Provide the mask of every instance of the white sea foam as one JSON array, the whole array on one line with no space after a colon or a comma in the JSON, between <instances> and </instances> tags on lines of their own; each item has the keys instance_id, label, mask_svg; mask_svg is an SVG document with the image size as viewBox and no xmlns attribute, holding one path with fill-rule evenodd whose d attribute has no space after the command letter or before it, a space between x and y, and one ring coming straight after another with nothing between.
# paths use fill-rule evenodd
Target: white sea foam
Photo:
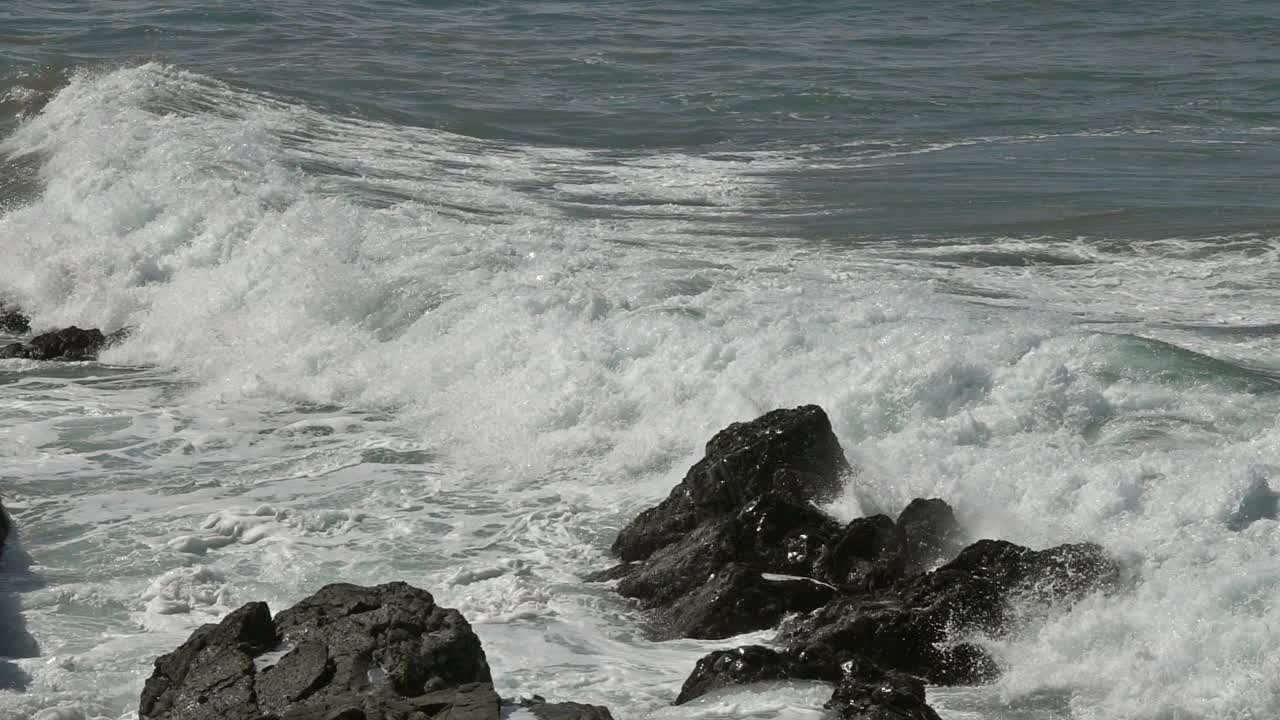
<instances>
[{"instance_id":1,"label":"white sea foam","mask_svg":"<svg viewBox=\"0 0 1280 720\"><path fill-rule=\"evenodd\" d=\"M817 717L826 687L805 685L729 691L683 708L668 707L696 659L710 650L768 638L650 643L634 607L578 577L609 562L604 552L617 526L664 494L720 426L778 407L817 401L827 408L849 457L865 471L833 508L843 516L900 509L912 496L944 496L973 533L1037 545L1095 539L1123 558L1136 579L1131 591L1040 614L1015 637L988 643L1008 672L994 688L936 691L939 707L982 717L1266 717L1280 711L1274 521L1231 532L1224 523L1254 477L1271 473L1278 453L1274 378L1275 237L1173 239L1135 249L1120 243L956 239L948 248L879 244L854 250L734 236L734 217L787 210L779 173L801 162L790 156L611 155L576 149L523 147L338 117L150 64L76 79L2 146L42 158L43 195L0 218L0 282L42 323L138 327L101 365L66 368L5 360L0 455L40 588L21 590L27 625L45 655L18 663L32 678L27 694L0 693L0 714L71 713L115 717L130 711L153 658L245 600L266 599L276 611L327 582L409 580L476 623L502 691L613 705L617 717ZM976 251L1046 260L1038 264L973 262ZM1227 318L1224 334L1203 331Z\"/></svg>"}]
</instances>

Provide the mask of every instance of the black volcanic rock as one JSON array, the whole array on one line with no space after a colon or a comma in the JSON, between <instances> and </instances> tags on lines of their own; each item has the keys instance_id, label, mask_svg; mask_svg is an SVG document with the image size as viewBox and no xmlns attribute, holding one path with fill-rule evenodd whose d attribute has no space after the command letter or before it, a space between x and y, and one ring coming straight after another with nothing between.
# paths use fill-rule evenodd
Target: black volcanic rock
<instances>
[{"instance_id":1,"label":"black volcanic rock","mask_svg":"<svg viewBox=\"0 0 1280 720\"><path fill-rule=\"evenodd\" d=\"M1117 588L1121 568L1095 544L1064 545L1039 551L1001 541L983 540L963 548L964 534L951 507L941 499L915 499L894 519L886 515L858 518L842 527L814 504L835 494L849 469L822 409L809 407L775 411L750 422L733 424L711 439L706 454L660 504L645 511L621 531L612 549L624 563L589 577L591 581L617 581L617 591L648 609L657 637L720 638L775 626L790 615L776 639L778 649L751 646L713 653L700 660L678 697L679 704L728 685L783 679L823 680L839 686L829 706L841 718L934 720L937 716L925 703L924 683L965 684L988 682L1000 674L997 664L972 638L1004 636L1038 613L1023 613L1025 604L1069 604L1089 593Z\"/></svg>"},{"instance_id":2,"label":"black volcanic rock","mask_svg":"<svg viewBox=\"0 0 1280 720\"><path fill-rule=\"evenodd\" d=\"M523 700L517 706L527 710L540 720L614 720L610 712L606 707L571 702L559 703L549 703L539 696Z\"/></svg>"},{"instance_id":3,"label":"black volcanic rock","mask_svg":"<svg viewBox=\"0 0 1280 720\"><path fill-rule=\"evenodd\" d=\"M127 339L133 332L133 328L122 328L107 335L96 329L83 329L73 326L65 329L38 335L26 343L11 343L0 347L0 359L20 358L45 361L78 361L95 359L99 351L113 346Z\"/></svg>"},{"instance_id":4,"label":"black volcanic rock","mask_svg":"<svg viewBox=\"0 0 1280 720\"><path fill-rule=\"evenodd\" d=\"M988 681L999 672L994 664L977 646L951 641L976 633L999 636L1008 630L1008 608L1013 601L1070 604L1090 592L1115 588L1119 578L1119 565L1094 544L1063 545L1039 552L1003 541L983 540L964 549L956 559L935 571L906 580L884 593L844 595L784 631L783 637L805 662L824 668L823 673L854 658L868 658L886 669L910 673L940 684L965 684Z\"/></svg>"},{"instance_id":5,"label":"black volcanic rock","mask_svg":"<svg viewBox=\"0 0 1280 720\"><path fill-rule=\"evenodd\" d=\"M811 405L793 409L775 410L749 422L734 423L715 435L707 444L704 458L693 466L665 500L641 514L619 533L612 550L623 561L643 560L661 548L676 541L702 523L739 511L753 500L772 492L798 505L834 498L850 468L823 409Z\"/></svg>"},{"instance_id":6,"label":"black volcanic rock","mask_svg":"<svg viewBox=\"0 0 1280 720\"><path fill-rule=\"evenodd\" d=\"M675 702L678 706L712 691L726 687L773 680L790 679L801 679L789 658L776 650L757 645L739 647L731 650L715 651L699 660L690 676L686 680Z\"/></svg>"},{"instance_id":7,"label":"black volcanic rock","mask_svg":"<svg viewBox=\"0 0 1280 720\"><path fill-rule=\"evenodd\" d=\"M771 493L748 503L737 514L704 524L677 541L658 550L646 562L626 565L592 576L593 580L622 578L617 591L624 596L641 600L647 608L659 607L699 588L721 569L732 563L742 563L772 573L804 576L813 575L822 555L824 545L839 529L839 525L811 505L797 505Z\"/></svg>"},{"instance_id":8,"label":"black volcanic rock","mask_svg":"<svg viewBox=\"0 0 1280 720\"><path fill-rule=\"evenodd\" d=\"M844 674L826 705L839 720L941 720L936 712L926 704L925 682L916 677L903 673L870 668L864 664L851 663L846 666Z\"/></svg>"},{"instance_id":9,"label":"black volcanic rock","mask_svg":"<svg viewBox=\"0 0 1280 720\"><path fill-rule=\"evenodd\" d=\"M952 508L944 501L936 498L926 499L917 498L911 501L898 517L897 525L902 534L906 561L910 570L917 571L929 570L937 562L951 559L962 549L962 533Z\"/></svg>"},{"instance_id":10,"label":"black volcanic rock","mask_svg":"<svg viewBox=\"0 0 1280 720\"><path fill-rule=\"evenodd\" d=\"M771 576L747 565L734 563L725 567L701 587L666 607L661 614L664 626L656 635L668 638L683 637L705 639L719 639L774 626L787 614L811 611L822 606L834 596L836 588L813 579L781 575Z\"/></svg>"},{"instance_id":11,"label":"black volcanic rock","mask_svg":"<svg viewBox=\"0 0 1280 720\"><path fill-rule=\"evenodd\" d=\"M832 540L824 555L823 575L834 584L853 590L869 590L888 587L902 578L905 571L905 544L900 530L891 519L883 515L854 519Z\"/></svg>"},{"instance_id":12,"label":"black volcanic rock","mask_svg":"<svg viewBox=\"0 0 1280 720\"><path fill-rule=\"evenodd\" d=\"M139 711L144 720L198 720L219 718L253 720L270 717L293 720L340 717L399 720L452 712L452 717L498 718L499 704L479 640L458 612L438 607L429 593L400 582L368 588L342 584L330 585L272 619L265 603L249 603L217 624L201 627L176 651L158 659L142 694ZM273 665L263 661L273 650L278 656Z\"/></svg>"},{"instance_id":13,"label":"black volcanic rock","mask_svg":"<svg viewBox=\"0 0 1280 720\"><path fill-rule=\"evenodd\" d=\"M65 329L36 336L26 344L26 357L35 360L82 360L95 358L98 350L105 342L105 336L96 328L86 330L73 326Z\"/></svg>"}]
</instances>

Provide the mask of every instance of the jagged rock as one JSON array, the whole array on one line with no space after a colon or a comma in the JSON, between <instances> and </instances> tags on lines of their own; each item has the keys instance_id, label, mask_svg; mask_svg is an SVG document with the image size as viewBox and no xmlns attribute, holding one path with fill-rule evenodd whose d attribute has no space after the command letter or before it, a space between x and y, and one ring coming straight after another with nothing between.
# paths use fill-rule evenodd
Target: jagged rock
<instances>
[{"instance_id":1,"label":"jagged rock","mask_svg":"<svg viewBox=\"0 0 1280 720\"><path fill-rule=\"evenodd\" d=\"M846 664L843 676L826 705L839 720L941 720L936 712L927 704L924 682L916 677L901 672L883 671L855 662Z\"/></svg>"},{"instance_id":2,"label":"jagged rock","mask_svg":"<svg viewBox=\"0 0 1280 720\"><path fill-rule=\"evenodd\" d=\"M716 434L707 445L705 456L689 470L682 482L657 506L644 511L618 535L612 550L623 561L643 560L659 549L676 541L702 523L739 511L743 506L771 491L798 505L832 498L839 492L843 477L850 469L823 409L811 405L789 410L775 410L749 422L735 423Z\"/></svg>"},{"instance_id":3,"label":"jagged rock","mask_svg":"<svg viewBox=\"0 0 1280 720\"><path fill-rule=\"evenodd\" d=\"M11 334L25 334L30 332L30 322L28 317L20 310L11 306L0 305L0 332Z\"/></svg>"},{"instance_id":4,"label":"jagged rock","mask_svg":"<svg viewBox=\"0 0 1280 720\"><path fill-rule=\"evenodd\" d=\"M666 608L662 614L664 625L657 634L665 638L683 637L705 639L718 639L776 625L787 614L814 610L830 600L835 595L835 588L813 579L781 575L771 575L745 565L734 563L722 569L704 585L693 592L680 598Z\"/></svg>"},{"instance_id":5,"label":"jagged rock","mask_svg":"<svg viewBox=\"0 0 1280 720\"><path fill-rule=\"evenodd\" d=\"M197 720L223 718L254 720L262 714L258 712L254 686L256 677L253 659L275 646L278 637L266 603L248 603L216 624L202 626L177 650L158 659L153 674L145 684L140 703L140 716L145 719Z\"/></svg>"},{"instance_id":6,"label":"jagged rock","mask_svg":"<svg viewBox=\"0 0 1280 720\"><path fill-rule=\"evenodd\" d=\"M901 532L891 519L883 515L854 519L833 539L824 556L823 575L833 583L845 588L862 591L888 587L902 578L905 571L905 547Z\"/></svg>"},{"instance_id":7,"label":"jagged rock","mask_svg":"<svg viewBox=\"0 0 1280 720\"><path fill-rule=\"evenodd\" d=\"M27 343L13 343L0 347L0 359L20 358L47 361L51 360L68 361L90 360L96 358L98 352L124 341L132 334L133 328L122 328L105 336L99 329L90 329L86 330L73 326L64 329L36 336Z\"/></svg>"},{"instance_id":8,"label":"jagged rock","mask_svg":"<svg viewBox=\"0 0 1280 720\"><path fill-rule=\"evenodd\" d=\"M201 627L176 651L159 658L142 694L139 711L143 720L258 720L265 717L299 720L315 718L364 718L368 720L401 720L442 716L497 720L499 704L479 640L458 611L438 607L429 593L400 582L369 588L343 584L330 585L272 619L265 603L249 603L217 624ZM274 665L264 661L273 650L279 656Z\"/></svg>"},{"instance_id":9,"label":"jagged rock","mask_svg":"<svg viewBox=\"0 0 1280 720\"><path fill-rule=\"evenodd\" d=\"M924 499L917 498L911 501L898 517L897 524L903 537L906 563L909 571L922 571L930 569L936 562L952 559L962 547L962 533L952 508L940 498Z\"/></svg>"},{"instance_id":10,"label":"jagged rock","mask_svg":"<svg viewBox=\"0 0 1280 720\"><path fill-rule=\"evenodd\" d=\"M690 676L686 680L674 704L683 704L715 690L730 686L785 679L800 679L790 659L776 650L757 645L713 652L699 660Z\"/></svg>"},{"instance_id":11,"label":"jagged rock","mask_svg":"<svg viewBox=\"0 0 1280 720\"><path fill-rule=\"evenodd\" d=\"M539 695L532 698L521 700L517 705L527 710L540 720L614 720L610 712L606 707L571 702L559 703L548 703Z\"/></svg>"},{"instance_id":12,"label":"jagged rock","mask_svg":"<svg viewBox=\"0 0 1280 720\"><path fill-rule=\"evenodd\" d=\"M1094 544L1065 545L1038 552L1003 541L983 540L966 548L956 559L933 572L918 576L882 594L842 596L783 632L783 636L806 664L830 669L855 658L867 658L887 669L909 673L939 684L965 684L988 681L999 672L995 664L978 646L950 641L976 633L998 636L1007 630L1009 603L1015 600L1048 603L1072 603L1088 592L1113 588L1119 579L1119 566Z\"/></svg>"},{"instance_id":13,"label":"jagged rock","mask_svg":"<svg viewBox=\"0 0 1280 720\"><path fill-rule=\"evenodd\" d=\"M610 574L621 579L617 589L622 596L640 599L648 609L665 605L699 588L718 572L731 563L739 563L777 574L808 576L813 575L825 542L838 531L838 524L810 505L799 506L771 493L749 503L735 515L701 526L680 540L657 551L645 562L621 566L593 577L605 580Z\"/></svg>"},{"instance_id":14,"label":"jagged rock","mask_svg":"<svg viewBox=\"0 0 1280 720\"><path fill-rule=\"evenodd\" d=\"M92 359L105 341L104 335L97 329L83 329L74 326L64 329L36 336L26 344L25 354L27 358L35 360L77 360Z\"/></svg>"}]
</instances>

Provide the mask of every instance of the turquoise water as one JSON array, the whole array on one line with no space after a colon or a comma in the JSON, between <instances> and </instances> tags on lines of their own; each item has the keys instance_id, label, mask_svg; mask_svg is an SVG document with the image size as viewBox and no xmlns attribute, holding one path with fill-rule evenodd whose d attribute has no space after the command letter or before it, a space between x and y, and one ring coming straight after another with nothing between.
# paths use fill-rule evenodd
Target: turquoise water
<instances>
[{"instance_id":1,"label":"turquoise water","mask_svg":"<svg viewBox=\"0 0 1280 720\"><path fill-rule=\"evenodd\" d=\"M831 510L843 517L898 508L915 495L945 496L974 534L1038 545L1093 539L1121 557L1137 580L1132 592L1063 608L1027 608L1027 625L1008 639L981 638L1005 675L993 687L929 690L944 718L1268 718L1280 713L1277 522L1231 528L1241 498L1280 471L1280 273L1280 8L1273 3L917 2L890 8L828 3L618 3L221 2L185 9L158 2L9 2L0 11L0 293L30 311L37 326L136 327L129 341L89 364L0 361L0 489L22 532L0 581L0 619L20 641L1 646L0 718L128 718L155 656L247 599L288 605L325 582L407 580L428 588L477 624L502 691L602 703L628 718L819 718L827 690L809 684L730 692L679 709L668 706L695 660L720 643L647 641L633 607L576 578L609 562L605 551L619 524L666 494L717 428L779 406L822 403L860 476Z\"/></svg>"}]
</instances>

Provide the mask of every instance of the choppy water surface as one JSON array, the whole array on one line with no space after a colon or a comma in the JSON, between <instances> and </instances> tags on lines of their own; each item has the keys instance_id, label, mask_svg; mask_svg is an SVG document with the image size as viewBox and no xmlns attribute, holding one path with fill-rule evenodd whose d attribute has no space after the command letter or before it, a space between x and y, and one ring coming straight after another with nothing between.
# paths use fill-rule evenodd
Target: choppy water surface
<instances>
[{"instance_id":1,"label":"choppy water surface","mask_svg":"<svg viewBox=\"0 0 1280 720\"><path fill-rule=\"evenodd\" d=\"M1123 558L1139 580L1132 592L1053 612L991 648L1006 670L994 687L929 691L943 718L1269 718L1280 712L1277 522L1228 528L1242 496L1279 472L1280 205L1280 12L1270 3L917 3L893 10L811 2L800 9L730 1L681 8L657 3L224 3L181 10L142 0L110 4L14 1L0 16L0 294L31 310L37 325L137 326L135 335L94 364L0 361L0 487L21 531L0 581L0 656L39 655L0 662L0 717L121 718L131 713L152 661L202 624L254 598L281 608L332 580L417 583L476 623L502 691L608 704L619 718L818 718L829 689L806 683L733 691L678 708L668 706L697 657L727 642L648 642L631 607L577 576L608 563L605 551L619 525L667 493L717 428L779 406L822 403L862 480L832 509L842 517L898 508L917 494L948 498L972 532L1034 545L1093 539Z\"/></svg>"}]
</instances>

